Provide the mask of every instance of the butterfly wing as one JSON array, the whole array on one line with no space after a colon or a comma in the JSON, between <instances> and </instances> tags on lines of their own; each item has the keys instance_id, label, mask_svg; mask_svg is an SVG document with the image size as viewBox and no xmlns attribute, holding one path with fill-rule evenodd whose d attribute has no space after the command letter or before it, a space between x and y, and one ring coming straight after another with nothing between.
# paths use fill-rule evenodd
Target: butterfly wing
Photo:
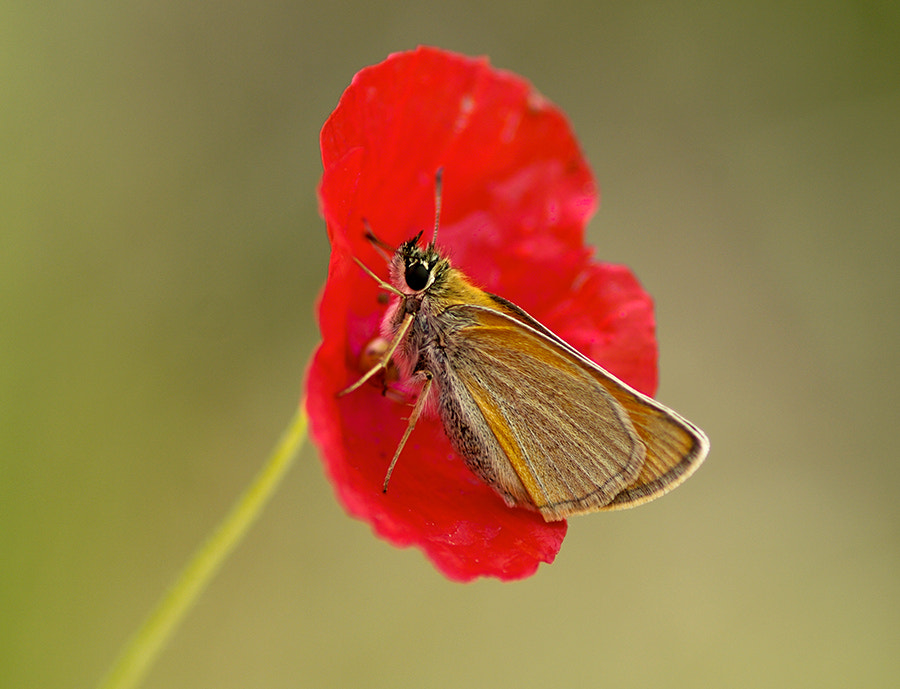
<instances>
[{"instance_id":1,"label":"butterfly wing","mask_svg":"<svg viewBox=\"0 0 900 689\"><path fill-rule=\"evenodd\" d=\"M546 519L559 519L578 513L634 506L663 494L686 479L703 460L709 445L701 431L662 405L630 388L582 355L518 307L492 294L492 307L459 303L450 307L469 324L456 332L466 362L455 370L528 493L531 502Z\"/></svg>"},{"instance_id":2,"label":"butterfly wing","mask_svg":"<svg viewBox=\"0 0 900 689\"><path fill-rule=\"evenodd\" d=\"M486 443L497 442L502 450L483 453L502 463L505 455L528 494L524 501L539 510L546 519L560 519L575 513L594 511L608 504L637 478L644 464L645 448L624 409L579 361L540 333L493 309L468 305L451 306L469 325L456 332L457 362L454 372L489 427ZM515 488L500 485L501 493L517 495ZM496 467L492 473L502 477L504 467Z\"/></svg>"}]
</instances>

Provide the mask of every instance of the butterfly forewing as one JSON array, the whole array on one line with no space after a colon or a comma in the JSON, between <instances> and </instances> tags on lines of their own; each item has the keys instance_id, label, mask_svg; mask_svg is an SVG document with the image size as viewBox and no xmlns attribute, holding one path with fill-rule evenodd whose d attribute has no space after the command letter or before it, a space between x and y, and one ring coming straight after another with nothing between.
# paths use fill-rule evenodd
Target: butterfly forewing
<instances>
[{"instance_id":1,"label":"butterfly forewing","mask_svg":"<svg viewBox=\"0 0 900 689\"><path fill-rule=\"evenodd\" d=\"M490 295L497 308L515 320L539 332L546 338L565 350L590 371L597 382L613 395L629 416L647 449L645 463L637 479L608 505L602 508L607 510L633 507L657 498L681 484L701 465L709 451L709 442L703 431L670 409L651 398L638 392L597 365L513 303L495 295Z\"/></svg>"},{"instance_id":2,"label":"butterfly forewing","mask_svg":"<svg viewBox=\"0 0 900 689\"><path fill-rule=\"evenodd\" d=\"M547 519L559 519L572 514L596 510L609 503L636 479L644 463L645 448L625 410L576 358L540 333L496 310L479 306L455 305L449 308L473 324L456 331L461 359L454 371L467 388L496 440L527 491L531 502Z\"/></svg>"},{"instance_id":3,"label":"butterfly forewing","mask_svg":"<svg viewBox=\"0 0 900 689\"><path fill-rule=\"evenodd\" d=\"M492 294L496 308L457 304L451 308L466 312L473 324L458 331L466 350L466 365L457 370L530 496L533 504L548 518L558 519L575 513L631 507L660 496L685 480L704 459L709 445L701 431L664 406L630 388L571 347L519 308Z\"/></svg>"}]
</instances>

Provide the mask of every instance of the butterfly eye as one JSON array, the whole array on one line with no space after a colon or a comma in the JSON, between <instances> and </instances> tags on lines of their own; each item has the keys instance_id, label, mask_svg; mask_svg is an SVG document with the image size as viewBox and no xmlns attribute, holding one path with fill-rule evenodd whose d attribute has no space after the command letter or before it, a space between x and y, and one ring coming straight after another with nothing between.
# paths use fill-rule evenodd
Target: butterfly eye
<instances>
[{"instance_id":1,"label":"butterfly eye","mask_svg":"<svg viewBox=\"0 0 900 689\"><path fill-rule=\"evenodd\" d=\"M430 272L426 265L420 263L417 263L407 266L405 273L405 280L408 287L415 291L420 291L426 287L430 276Z\"/></svg>"}]
</instances>

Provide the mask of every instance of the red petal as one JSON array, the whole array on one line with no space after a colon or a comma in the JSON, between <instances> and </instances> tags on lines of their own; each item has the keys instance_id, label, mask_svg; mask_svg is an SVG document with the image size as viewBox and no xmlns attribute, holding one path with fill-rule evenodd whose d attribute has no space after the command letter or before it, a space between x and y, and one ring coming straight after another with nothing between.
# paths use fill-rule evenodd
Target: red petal
<instances>
[{"instance_id":1,"label":"red petal","mask_svg":"<svg viewBox=\"0 0 900 689\"><path fill-rule=\"evenodd\" d=\"M380 535L398 545L418 545L448 577L463 581L482 575L511 579L531 575L540 563L553 561L565 534L566 522L546 523L537 513L508 508L494 492L473 476L453 453L437 419L420 419L402 454L386 495L380 491L385 472L404 430L409 407L369 385L338 399L335 394L361 375L357 359L368 341L377 336L384 309L378 286L351 261L354 255L385 277L384 262L364 238L364 219L381 239L394 246L433 224L435 172L444 167L443 213L438 243L475 282L514 301L591 357L643 391L652 393L656 383L656 354L651 301L626 268L593 262L583 243L583 226L597 204L594 182L564 116L517 76L490 68L488 62L421 47L359 72L323 128L321 140L324 170L320 199L332 246L329 274L318 311L323 340L313 359L307 382L307 401L312 430L340 499L350 513L370 523Z\"/></svg>"}]
</instances>

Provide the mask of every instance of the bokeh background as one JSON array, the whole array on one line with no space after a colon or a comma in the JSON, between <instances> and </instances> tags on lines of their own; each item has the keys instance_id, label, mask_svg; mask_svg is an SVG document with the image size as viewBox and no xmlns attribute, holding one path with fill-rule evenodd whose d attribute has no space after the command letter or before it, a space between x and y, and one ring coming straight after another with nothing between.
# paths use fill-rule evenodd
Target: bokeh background
<instances>
[{"instance_id":1,"label":"bokeh background","mask_svg":"<svg viewBox=\"0 0 900 689\"><path fill-rule=\"evenodd\" d=\"M313 448L307 446L270 507L194 609L146 680L145 687L455 687L459 686L888 687L900 676L900 464L896 445L900 293L900 6L892 0L726 3L486 2L84 2L34 3L12 0L0 11L0 687L92 687L188 558L254 474L298 404L305 367L319 336L312 311L330 251L317 209L320 127L357 70L420 42L481 56L525 76L568 113L602 189L603 202L588 231L601 259L629 264L657 300L662 399L708 430L713 449L707 464L677 492L639 510L574 519L557 562L522 583L449 583L416 551L391 548L339 509Z\"/></svg>"}]
</instances>

